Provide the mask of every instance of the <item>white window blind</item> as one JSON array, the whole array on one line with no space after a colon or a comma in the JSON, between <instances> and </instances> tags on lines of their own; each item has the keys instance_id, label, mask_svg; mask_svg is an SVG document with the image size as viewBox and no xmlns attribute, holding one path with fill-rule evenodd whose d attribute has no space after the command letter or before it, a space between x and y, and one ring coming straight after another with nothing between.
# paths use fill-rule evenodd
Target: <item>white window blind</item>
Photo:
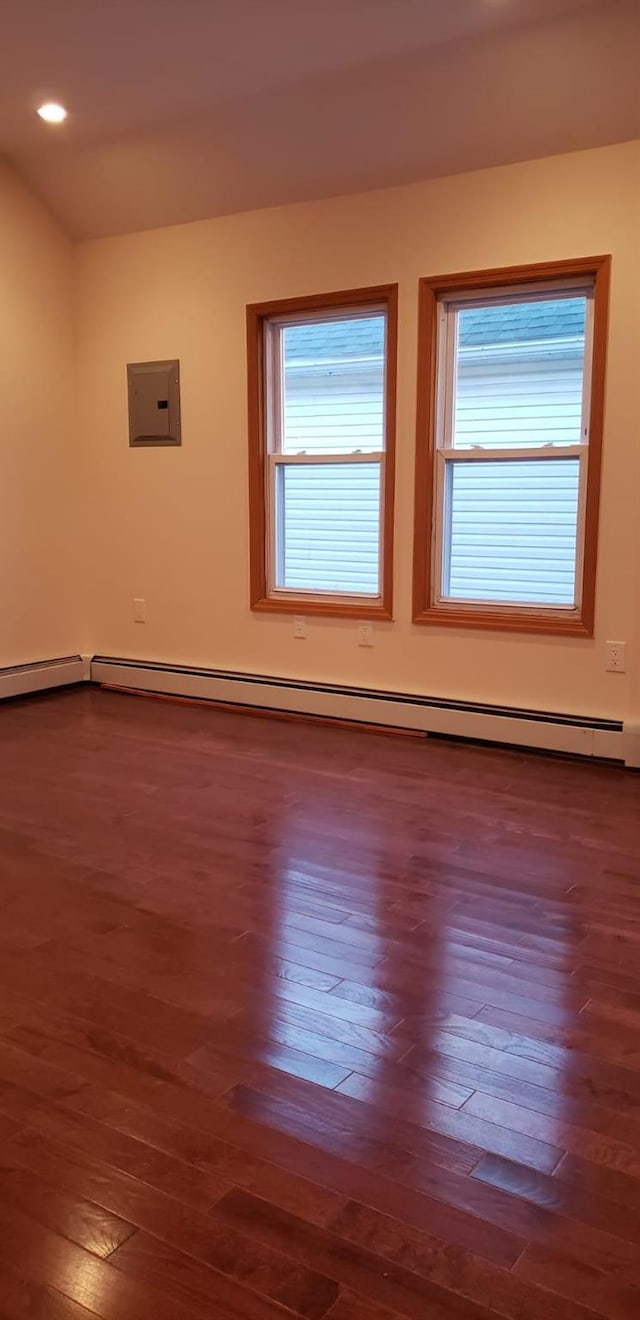
<instances>
[{"instance_id":1,"label":"white window blind","mask_svg":"<svg viewBox=\"0 0 640 1320\"><path fill-rule=\"evenodd\" d=\"M559 289L551 295L530 294L443 305L440 319L436 539L436 597L444 601L485 602L573 609L579 583L579 524L586 469L588 419L585 408L585 361L588 342L590 290Z\"/></svg>"},{"instance_id":2,"label":"white window blind","mask_svg":"<svg viewBox=\"0 0 640 1320\"><path fill-rule=\"evenodd\" d=\"M380 594L381 522L382 510L381 489L385 442L385 364L386 314L377 308L366 313L347 311L330 316L318 314L290 322L272 323L268 343L271 390L269 450L269 544L272 590L377 598Z\"/></svg>"}]
</instances>

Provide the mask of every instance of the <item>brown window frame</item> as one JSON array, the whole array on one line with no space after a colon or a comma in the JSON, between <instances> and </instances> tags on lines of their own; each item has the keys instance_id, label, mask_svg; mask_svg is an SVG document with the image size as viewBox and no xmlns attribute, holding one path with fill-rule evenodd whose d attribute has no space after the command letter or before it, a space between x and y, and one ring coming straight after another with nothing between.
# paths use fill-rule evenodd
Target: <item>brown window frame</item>
<instances>
[{"instance_id":1,"label":"brown window frame","mask_svg":"<svg viewBox=\"0 0 640 1320\"><path fill-rule=\"evenodd\" d=\"M393 549L396 427L398 284L376 286L253 304L246 308L247 330L249 470L250 565L250 604L253 611L367 619L391 620L393 604ZM346 311L352 308L383 305L386 316L385 391L385 440L382 463L380 564L381 568L380 595L374 598L359 600L354 596L336 594L326 598L312 592L270 595L268 585L268 555L267 476L268 462L266 354L266 332L270 321L281 316Z\"/></svg>"},{"instance_id":2,"label":"brown window frame","mask_svg":"<svg viewBox=\"0 0 640 1320\"><path fill-rule=\"evenodd\" d=\"M418 368L416 436L413 580L413 622L417 624L575 636L593 636L594 626L596 574L610 274L611 256L600 256L476 271L420 279L419 284ZM460 293L486 294L498 289L579 278L593 280L593 333L590 368L590 401L586 491L582 543L582 596L574 610L552 611L541 606L438 602L434 584L434 539L437 520L435 471L437 440L439 303Z\"/></svg>"}]
</instances>

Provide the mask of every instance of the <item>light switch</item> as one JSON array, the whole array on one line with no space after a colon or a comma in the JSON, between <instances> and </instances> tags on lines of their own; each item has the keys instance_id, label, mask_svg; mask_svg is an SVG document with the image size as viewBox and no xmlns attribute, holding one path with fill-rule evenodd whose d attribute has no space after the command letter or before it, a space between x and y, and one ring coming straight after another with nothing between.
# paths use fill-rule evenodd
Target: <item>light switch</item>
<instances>
[{"instance_id":1,"label":"light switch","mask_svg":"<svg viewBox=\"0 0 640 1320\"><path fill-rule=\"evenodd\" d=\"M180 392L179 360L128 364L129 441L130 447L181 445Z\"/></svg>"}]
</instances>

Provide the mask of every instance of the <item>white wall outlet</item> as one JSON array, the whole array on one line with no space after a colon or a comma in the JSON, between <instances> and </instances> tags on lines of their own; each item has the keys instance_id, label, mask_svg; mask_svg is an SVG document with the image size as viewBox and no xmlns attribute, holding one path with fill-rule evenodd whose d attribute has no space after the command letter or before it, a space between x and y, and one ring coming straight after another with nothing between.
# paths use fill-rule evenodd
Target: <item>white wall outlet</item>
<instances>
[{"instance_id":1,"label":"white wall outlet","mask_svg":"<svg viewBox=\"0 0 640 1320\"><path fill-rule=\"evenodd\" d=\"M606 670L610 672L615 672L622 673L626 672L626 642L622 641L608 641L605 643L606 655Z\"/></svg>"},{"instance_id":2,"label":"white wall outlet","mask_svg":"<svg viewBox=\"0 0 640 1320\"><path fill-rule=\"evenodd\" d=\"M136 623L146 623L146 600L142 598L135 598L133 601L133 618Z\"/></svg>"},{"instance_id":3,"label":"white wall outlet","mask_svg":"<svg viewBox=\"0 0 640 1320\"><path fill-rule=\"evenodd\" d=\"M294 639L303 640L307 638L306 618L303 616L294 616L293 627L293 633Z\"/></svg>"},{"instance_id":4,"label":"white wall outlet","mask_svg":"<svg viewBox=\"0 0 640 1320\"><path fill-rule=\"evenodd\" d=\"M360 623L358 626L358 645L362 647L370 647L374 646L373 627L372 623Z\"/></svg>"}]
</instances>

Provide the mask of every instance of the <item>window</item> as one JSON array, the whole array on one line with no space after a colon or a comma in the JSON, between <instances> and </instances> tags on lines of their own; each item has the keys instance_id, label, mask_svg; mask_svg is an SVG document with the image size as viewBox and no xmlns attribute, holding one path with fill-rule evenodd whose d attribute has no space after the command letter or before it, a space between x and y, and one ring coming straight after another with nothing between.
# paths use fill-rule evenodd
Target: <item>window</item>
<instances>
[{"instance_id":1,"label":"window","mask_svg":"<svg viewBox=\"0 0 640 1320\"><path fill-rule=\"evenodd\" d=\"M248 331L251 560L251 603L253 609L362 617L391 617L397 308L397 286L376 288L248 307Z\"/></svg>"},{"instance_id":2,"label":"window","mask_svg":"<svg viewBox=\"0 0 640 1320\"><path fill-rule=\"evenodd\" d=\"M609 258L599 258L420 281L420 309L414 575L414 621L527 631L592 634L593 624L609 268Z\"/></svg>"}]
</instances>

